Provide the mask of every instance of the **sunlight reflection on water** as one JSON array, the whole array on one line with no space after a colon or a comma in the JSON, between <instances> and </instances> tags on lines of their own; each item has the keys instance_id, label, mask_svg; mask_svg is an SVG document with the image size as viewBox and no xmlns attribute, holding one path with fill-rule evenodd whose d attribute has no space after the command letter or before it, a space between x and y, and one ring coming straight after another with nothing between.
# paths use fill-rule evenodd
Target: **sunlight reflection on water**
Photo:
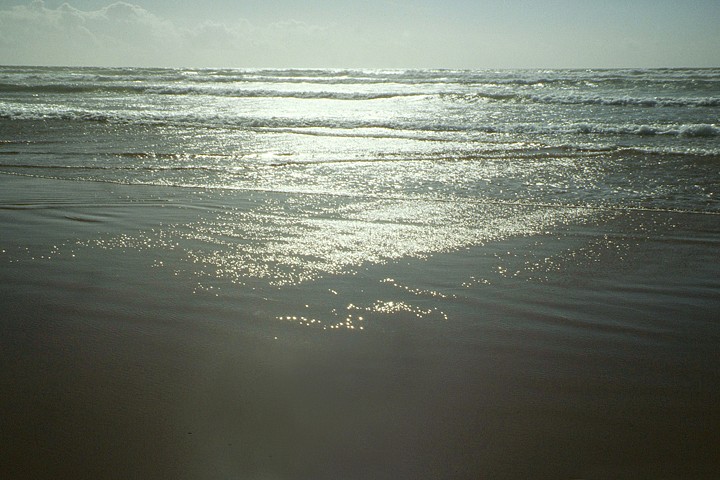
<instances>
[{"instance_id":1,"label":"sunlight reflection on water","mask_svg":"<svg viewBox=\"0 0 720 480\"><path fill-rule=\"evenodd\" d=\"M182 225L170 225L144 232L137 236L125 235L96 241L99 247L148 248L155 246L174 249L183 253L187 270L197 277L223 278L241 284L253 279L263 281L272 286L296 285L326 276L353 273L362 265L381 264L403 258L426 258L436 253L447 252L519 235L525 236L546 231L560 224L579 220L599 213L590 209L521 205L490 205L454 201L362 199L333 198L331 202L321 196L274 195L249 210L222 209L195 222Z\"/></svg>"}]
</instances>

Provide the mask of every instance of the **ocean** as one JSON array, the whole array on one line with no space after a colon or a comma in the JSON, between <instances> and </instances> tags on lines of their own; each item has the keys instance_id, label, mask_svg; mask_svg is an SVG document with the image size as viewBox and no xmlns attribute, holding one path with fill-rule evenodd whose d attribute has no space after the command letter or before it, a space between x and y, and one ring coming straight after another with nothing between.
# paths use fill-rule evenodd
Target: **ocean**
<instances>
[{"instance_id":1,"label":"ocean","mask_svg":"<svg viewBox=\"0 0 720 480\"><path fill-rule=\"evenodd\" d=\"M718 212L716 161L719 151L720 69L655 70L428 71L336 70L196 70L3 67L0 71L0 118L2 122L2 168L4 173L84 181L247 190L263 190L403 201L512 202L611 208L644 208Z\"/></svg>"},{"instance_id":2,"label":"ocean","mask_svg":"<svg viewBox=\"0 0 720 480\"><path fill-rule=\"evenodd\" d=\"M0 469L13 478L358 478L713 478L720 467L720 131L720 69L500 70L176 69L0 66L0 344L1 388Z\"/></svg>"}]
</instances>

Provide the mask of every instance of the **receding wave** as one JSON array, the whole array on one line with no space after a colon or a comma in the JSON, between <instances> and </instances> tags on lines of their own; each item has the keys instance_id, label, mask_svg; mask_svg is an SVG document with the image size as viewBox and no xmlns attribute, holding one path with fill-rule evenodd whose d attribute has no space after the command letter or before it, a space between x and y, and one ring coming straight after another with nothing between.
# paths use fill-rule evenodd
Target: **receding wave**
<instances>
[{"instance_id":1,"label":"receding wave","mask_svg":"<svg viewBox=\"0 0 720 480\"><path fill-rule=\"evenodd\" d=\"M190 165L154 165L150 166L134 165L123 166L119 165L51 165L29 164L0 164L0 171L4 169L15 170L56 171L102 171L106 172L111 171L148 172L190 171L207 172L216 172L225 173L230 170L237 169L237 165L231 168L226 166Z\"/></svg>"},{"instance_id":2,"label":"receding wave","mask_svg":"<svg viewBox=\"0 0 720 480\"><path fill-rule=\"evenodd\" d=\"M409 201L415 200L423 202L428 200L453 204L523 206L530 206L546 209L571 209L594 210L610 212L637 211L674 213L720 216L720 211L712 208L685 208L681 206L665 205L645 205L626 199L618 199L614 202L600 201L569 202L556 200L546 201L539 199L508 199L488 197L467 197L460 195L454 195L450 197L426 196L411 196L388 192L379 192L357 191L352 192L336 191L319 191L299 186L293 187L275 187L246 184L237 185L209 184L205 181L187 178L180 180L140 178L127 177L113 178L107 176L79 178L55 175L50 172L18 173L18 175L30 177L122 185L140 185L164 187L242 191L272 192L303 195L373 199ZM16 209L19 205L0 205L1 209ZM20 208L32 208L32 206L22 204Z\"/></svg>"}]
</instances>

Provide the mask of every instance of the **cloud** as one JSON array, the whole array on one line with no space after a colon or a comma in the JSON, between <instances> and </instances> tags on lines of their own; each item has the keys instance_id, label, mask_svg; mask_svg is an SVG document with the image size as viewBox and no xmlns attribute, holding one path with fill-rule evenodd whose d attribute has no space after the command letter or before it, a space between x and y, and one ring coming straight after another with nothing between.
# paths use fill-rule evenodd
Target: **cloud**
<instances>
[{"instance_id":1,"label":"cloud","mask_svg":"<svg viewBox=\"0 0 720 480\"><path fill-rule=\"evenodd\" d=\"M405 29L394 29L353 17L337 20L326 20L321 24L289 18L278 18L266 23L239 18L223 21L205 21L198 19L180 24L157 15L136 4L119 1L98 10L80 10L66 3L51 9L40 0L28 4L0 9L0 64L45 65L208 67L307 67L424 66L433 48L438 49L429 38L418 43L422 37ZM432 60L443 58L436 52L429 61L443 67Z\"/></svg>"},{"instance_id":2,"label":"cloud","mask_svg":"<svg viewBox=\"0 0 720 480\"><path fill-rule=\"evenodd\" d=\"M132 59L141 64L148 62L178 39L178 32L170 22L160 19L139 6L118 2L96 11L81 11L65 3L55 9L48 9L41 0L37 0L28 5L0 11L0 29L3 33L0 43L0 62L7 64L102 64L129 63Z\"/></svg>"},{"instance_id":3,"label":"cloud","mask_svg":"<svg viewBox=\"0 0 720 480\"><path fill-rule=\"evenodd\" d=\"M271 66L292 63L298 64L308 57L308 51L323 45L325 29L317 26L291 20L259 26L242 19L232 23L202 22L191 27L181 27L169 20L160 17L137 5L120 1L94 11L79 10L66 3L55 9L49 8L40 0L0 11L0 64L76 65L195 66Z\"/></svg>"}]
</instances>

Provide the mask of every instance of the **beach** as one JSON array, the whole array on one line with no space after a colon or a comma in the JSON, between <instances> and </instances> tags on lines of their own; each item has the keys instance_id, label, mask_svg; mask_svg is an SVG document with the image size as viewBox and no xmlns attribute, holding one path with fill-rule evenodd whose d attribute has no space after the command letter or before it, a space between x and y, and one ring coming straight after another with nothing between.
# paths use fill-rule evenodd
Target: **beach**
<instances>
[{"instance_id":1,"label":"beach","mask_svg":"<svg viewBox=\"0 0 720 480\"><path fill-rule=\"evenodd\" d=\"M75 181L2 174L0 178L0 374L2 419L0 465L5 478L389 478L713 478L720 464L720 386L718 353L720 297L720 223L714 214L644 209L586 209L548 206L484 205L498 218L553 218L462 244L413 218L358 219L351 207L356 198L266 191L221 190ZM334 242L327 232L346 237L333 258L322 245ZM451 246L433 250L422 246L422 240ZM354 251L360 251L370 260L342 259ZM365 205L363 211L380 211L385 204ZM266 232L285 231L282 243ZM360 236L377 233L371 243Z\"/></svg>"},{"instance_id":2,"label":"beach","mask_svg":"<svg viewBox=\"0 0 720 480\"><path fill-rule=\"evenodd\" d=\"M398 70L376 69L217 69L0 66L0 478L308 479L711 479L720 468L720 323L720 182L719 69Z\"/></svg>"}]
</instances>

